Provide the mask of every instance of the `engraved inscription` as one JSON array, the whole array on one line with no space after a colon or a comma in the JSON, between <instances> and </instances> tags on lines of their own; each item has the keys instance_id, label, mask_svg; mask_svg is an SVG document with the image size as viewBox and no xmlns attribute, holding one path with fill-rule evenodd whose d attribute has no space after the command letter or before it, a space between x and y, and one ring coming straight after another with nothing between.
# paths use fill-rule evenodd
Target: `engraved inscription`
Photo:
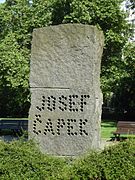
<instances>
[{"instance_id":1,"label":"engraved inscription","mask_svg":"<svg viewBox=\"0 0 135 180\"><path fill-rule=\"evenodd\" d=\"M49 97L42 96L42 102L40 107L38 106L36 106L36 109L40 111L47 109L45 110L50 111L52 112L56 110L63 111L76 112L81 111L79 112L83 112L85 107L87 104L88 100L90 97L90 95L72 95L66 96L62 95L58 97L57 98L53 96L47 96Z\"/></svg>"},{"instance_id":2,"label":"engraved inscription","mask_svg":"<svg viewBox=\"0 0 135 180\"><path fill-rule=\"evenodd\" d=\"M75 113L79 113L83 112L84 114L84 111L89 103L90 95L69 95L67 96L63 95L56 97L52 95L48 96L47 97L43 95L41 98L41 105L36 107L38 113L36 114L35 115L35 119L33 123L33 133L37 134L38 135L42 134L43 135L52 135L59 136L63 134L63 133L69 136L88 136L88 133L86 129L88 120L86 119L78 119L74 118ZM56 111L61 113L60 114L61 117L60 117L56 119L51 117L49 119L49 115ZM68 111L69 115L70 113L70 118L67 119L63 118L65 119L62 118L63 114L64 111ZM47 117L43 112L42 114L43 110L47 112Z\"/></svg>"},{"instance_id":3,"label":"engraved inscription","mask_svg":"<svg viewBox=\"0 0 135 180\"><path fill-rule=\"evenodd\" d=\"M76 135L74 136L81 135L79 136L85 135L87 136L88 134L85 128L85 126L88 124L85 124L89 121L86 119L78 119L80 120L74 119L57 119L54 124L54 120L48 119L45 124L44 127L44 131L42 132L39 127L39 130L37 127L38 123L40 123L40 127L42 127L43 126L42 121L34 121L33 126L33 132L38 135L41 134L48 135L46 134L57 135L61 135L61 132L64 127L65 129L65 134L70 135L68 136L72 136ZM74 127L77 127L75 131L74 128Z\"/></svg>"}]
</instances>

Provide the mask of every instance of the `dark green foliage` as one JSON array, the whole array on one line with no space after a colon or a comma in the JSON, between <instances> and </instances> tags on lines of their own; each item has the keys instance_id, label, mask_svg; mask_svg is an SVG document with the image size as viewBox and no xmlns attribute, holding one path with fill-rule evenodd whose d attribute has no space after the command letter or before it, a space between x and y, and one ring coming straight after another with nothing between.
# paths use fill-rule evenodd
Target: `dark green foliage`
<instances>
[{"instance_id":1,"label":"dark green foliage","mask_svg":"<svg viewBox=\"0 0 135 180\"><path fill-rule=\"evenodd\" d=\"M116 111L120 113L121 119L123 115L123 119L130 120L134 120L135 114L135 77L125 77L121 79L115 93L114 104L115 102Z\"/></svg>"},{"instance_id":2,"label":"dark green foliage","mask_svg":"<svg viewBox=\"0 0 135 180\"><path fill-rule=\"evenodd\" d=\"M28 112L30 104L29 99L29 91L28 87L26 88L25 88L21 86L13 88L9 87L5 86L7 87L2 87L0 90L0 117L13 117L11 116L18 117L28 117Z\"/></svg>"},{"instance_id":3,"label":"dark green foliage","mask_svg":"<svg viewBox=\"0 0 135 180\"><path fill-rule=\"evenodd\" d=\"M0 117L27 117L29 109L30 104L29 79L30 50L31 44L32 32L34 28L46 26L50 23L51 12L50 11L50 5L49 1L33 1L32 5L28 0L7 0L6 2L0 5L0 27L1 25L0 32L0 80L1 78L0 85Z\"/></svg>"},{"instance_id":4,"label":"dark green foliage","mask_svg":"<svg viewBox=\"0 0 135 180\"><path fill-rule=\"evenodd\" d=\"M16 179L20 180L25 179L39 180L43 179L52 180L95 180L131 180L135 179L135 140L128 140L124 142L120 142L119 144L111 146L107 148L101 152L91 152L83 156L76 159L72 158L50 157L52 156L45 155L39 152L35 145L32 141L25 142L21 140L19 141L15 141L11 143L0 142L0 179L7 180Z\"/></svg>"},{"instance_id":5,"label":"dark green foliage","mask_svg":"<svg viewBox=\"0 0 135 180\"><path fill-rule=\"evenodd\" d=\"M118 179L123 180L130 180L135 179L135 141L129 141L121 143L119 145L110 147L110 148L104 150L101 154L102 156L103 154L103 169L104 175L106 178L108 180Z\"/></svg>"},{"instance_id":6,"label":"dark green foliage","mask_svg":"<svg viewBox=\"0 0 135 180\"><path fill-rule=\"evenodd\" d=\"M9 144L4 142L0 142L0 179L9 180L13 179L14 180L30 179L35 180L48 179L55 179L55 175L62 169L65 163L63 159L57 158L52 157L41 154L35 147L35 146L31 141L27 142L21 141L22 140L18 141L15 141Z\"/></svg>"},{"instance_id":7,"label":"dark green foliage","mask_svg":"<svg viewBox=\"0 0 135 180\"><path fill-rule=\"evenodd\" d=\"M52 14L52 23L53 25L57 25L63 23L64 17L69 14L71 9L70 5L72 1L73 0L61 0L63 1L59 0L53 0L52 3L53 1L52 6L53 7Z\"/></svg>"},{"instance_id":8,"label":"dark green foliage","mask_svg":"<svg viewBox=\"0 0 135 180\"><path fill-rule=\"evenodd\" d=\"M124 115L125 116L124 119L127 119L134 120L135 114L135 52L134 54L135 48L135 43L129 43L124 47L123 52L123 61L122 59L123 66L123 72L124 76L118 81L118 85L115 90L115 94L114 101L116 109L122 113L125 112Z\"/></svg>"},{"instance_id":9,"label":"dark green foliage","mask_svg":"<svg viewBox=\"0 0 135 180\"><path fill-rule=\"evenodd\" d=\"M116 180L114 179L121 180L131 180L135 179L135 141L127 141L110 147L101 152L93 152L83 157L78 159L73 162L72 166L63 173L64 174L63 179L72 180L70 179L81 180L89 180L87 179L94 180Z\"/></svg>"},{"instance_id":10,"label":"dark green foliage","mask_svg":"<svg viewBox=\"0 0 135 180\"><path fill-rule=\"evenodd\" d=\"M29 86L28 82L29 74L29 51L25 48L21 48L16 41L15 34L11 33L6 36L4 40L1 40L0 47L0 79L1 77L0 86L0 117L7 117L13 115L11 116L18 117L26 117L28 112L30 99L29 96Z\"/></svg>"}]
</instances>

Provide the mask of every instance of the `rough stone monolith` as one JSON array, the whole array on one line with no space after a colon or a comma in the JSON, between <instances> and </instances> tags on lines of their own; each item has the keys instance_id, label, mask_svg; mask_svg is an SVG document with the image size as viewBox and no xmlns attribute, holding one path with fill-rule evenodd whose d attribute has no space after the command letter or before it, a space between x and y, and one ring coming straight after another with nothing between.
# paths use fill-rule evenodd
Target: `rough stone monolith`
<instances>
[{"instance_id":1,"label":"rough stone monolith","mask_svg":"<svg viewBox=\"0 0 135 180\"><path fill-rule=\"evenodd\" d=\"M76 156L84 153L91 149L99 148L100 144L100 127L101 117L102 95L100 87L100 73L101 59L103 48L103 33L93 26L77 24L62 24L64 25L51 26L43 28L35 29L33 33L32 47L30 69L30 79L31 101L31 105L29 113L29 118L31 119L29 122L29 136L37 142L42 152L54 155L65 156Z\"/></svg>"}]
</instances>

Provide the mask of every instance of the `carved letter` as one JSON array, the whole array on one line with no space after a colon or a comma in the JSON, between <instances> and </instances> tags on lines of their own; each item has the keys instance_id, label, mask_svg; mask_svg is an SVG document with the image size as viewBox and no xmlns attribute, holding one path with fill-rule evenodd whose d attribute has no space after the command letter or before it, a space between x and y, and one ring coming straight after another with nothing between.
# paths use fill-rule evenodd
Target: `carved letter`
<instances>
[{"instance_id":1,"label":"carved letter","mask_svg":"<svg viewBox=\"0 0 135 180\"><path fill-rule=\"evenodd\" d=\"M44 128L44 133L46 136L48 131L49 132L53 135L55 135L53 128L53 125L51 119L47 119L49 120L46 122L45 130Z\"/></svg>"},{"instance_id":2,"label":"carved letter","mask_svg":"<svg viewBox=\"0 0 135 180\"><path fill-rule=\"evenodd\" d=\"M39 115L34 115L36 116L36 120L34 120L33 125L33 132L38 135L41 133L41 130L37 130L37 122L42 123L41 119L40 121L41 115L37 114Z\"/></svg>"},{"instance_id":3,"label":"carved letter","mask_svg":"<svg viewBox=\"0 0 135 180\"><path fill-rule=\"evenodd\" d=\"M66 101L67 101L67 97L66 97L62 95L63 96L59 97L59 103L62 105L58 107L60 108L59 109L62 111L63 111L67 110L67 106Z\"/></svg>"},{"instance_id":4,"label":"carved letter","mask_svg":"<svg viewBox=\"0 0 135 180\"><path fill-rule=\"evenodd\" d=\"M87 133L86 130L83 129L83 126L86 126L87 119L84 120L80 119L79 128L80 135L84 135L82 134L87 135L89 134Z\"/></svg>"}]
</instances>

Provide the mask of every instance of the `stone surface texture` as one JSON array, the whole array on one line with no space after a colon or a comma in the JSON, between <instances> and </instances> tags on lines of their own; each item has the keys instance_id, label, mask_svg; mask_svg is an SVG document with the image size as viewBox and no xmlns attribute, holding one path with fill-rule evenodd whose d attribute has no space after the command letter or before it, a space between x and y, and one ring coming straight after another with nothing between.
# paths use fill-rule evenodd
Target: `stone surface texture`
<instances>
[{"instance_id":1,"label":"stone surface texture","mask_svg":"<svg viewBox=\"0 0 135 180\"><path fill-rule=\"evenodd\" d=\"M50 154L62 156L76 156L84 153L91 149L95 149L100 147L100 127L101 117L102 95L100 87L100 73L101 59L103 48L103 42L104 40L103 33L93 26L77 24L62 24L64 25L52 26L43 28L35 29L33 33L32 48L31 56L30 73L31 103L31 107L29 113L29 118L31 119L29 122L29 137L34 139L39 145L41 151Z\"/></svg>"}]
</instances>

